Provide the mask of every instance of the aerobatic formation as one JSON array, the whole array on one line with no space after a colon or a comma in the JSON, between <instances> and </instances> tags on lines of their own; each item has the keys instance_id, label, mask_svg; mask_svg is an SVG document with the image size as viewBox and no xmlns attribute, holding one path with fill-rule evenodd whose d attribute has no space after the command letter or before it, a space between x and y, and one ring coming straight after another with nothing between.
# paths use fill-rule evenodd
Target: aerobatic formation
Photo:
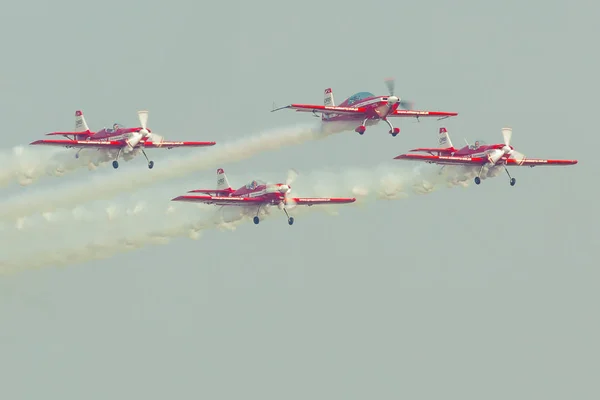
<instances>
[{"instance_id":1,"label":"aerobatic formation","mask_svg":"<svg viewBox=\"0 0 600 400\"><path fill-rule=\"evenodd\" d=\"M331 87L324 90L324 104L292 104L271 110L291 109L300 112L310 112L321 119L321 133L325 134L342 132L353 128L360 135L364 134L367 126L373 126L383 121L390 127L389 134L395 137L400 133L400 129L393 126L389 119L397 117L428 118L435 117L439 120L459 115L457 112L414 110L412 102L404 100L394 94L395 84L394 79L385 79L389 94L377 96L369 92L358 92L336 105ZM78 158L82 149L96 149L103 161L112 161L113 168L119 168L119 159L129 161L141 153L146 159L151 170L154 165L144 150L160 148L215 146L215 141L168 141L148 128L148 111L138 111L139 126L128 128L116 123L110 128L104 128L96 132L90 130L82 111L75 111L75 128L71 131L50 132L48 136L63 136L67 139L45 139L33 141L30 145L59 146L77 150L73 157ZM454 147L445 127L440 127L437 146L414 149L393 159L415 161L441 165L442 169L447 167L458 166L475 176L474 181L479 186L482 177L496 176L498 170L505 169L512 187L517 180L511 176L507 166L549 166L577 164L577 160L562 160L530 159L515 150L510 144L512 133L512 128L502 128L503 143L488 145L478 140L459 149ZM350 203L357 201L354 197L334 197L314 198L290 197L291 183L297 173L292 169L285 183L269 184L257 179L237 189L231 187L223 169L217 168L217 186L213 189L196 189L171 200L179 202L194 202L215 205L219 207L235 207L245 215L252 216L255 224L259 224L261 212L265 213L271 207L275 206L284 212L290 226L294 221L287 211L299 205L311 206Z\"/></svg>"}]
</instances>

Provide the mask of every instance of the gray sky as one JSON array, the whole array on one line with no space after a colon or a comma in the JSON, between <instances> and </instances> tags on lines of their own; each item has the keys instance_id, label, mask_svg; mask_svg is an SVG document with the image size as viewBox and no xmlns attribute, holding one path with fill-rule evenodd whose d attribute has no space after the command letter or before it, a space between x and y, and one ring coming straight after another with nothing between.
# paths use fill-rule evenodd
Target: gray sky
<instances>
[{"instance_id":1,"label":"gray sky","mask_svg":"<svg viewBox=\"0 0 600 400\"><path fill-rule=\"evenodd\" d=\"M288 167L299 170L298 187L327 166L342 177L348 167L365 171L415 147L435 145L438 127L446 125L456 145L479 138L489 143L501 142L501 127L512 126L514 147L529 157L579 159L577 166L561 168L512 168L517 184L511 188L504 174L474 187L445 189L396 201L370 201L361 206L339 207L337 217L315 211L300 213L291 228L278 213L257 226L246 222L233 231L205 230L198 241L185 238L63 268L49 267L23 271L0 279L0 397L10 399L73 399L203 397L218 399L396 398L402 395L417 399L597 398L598 319L597 261L591 250L598 242L595 112L599 62L596 50L598 4L586 3L435 1L413 4L382 2L253 2L203 4L197 1L160 3L59 1L9 4L2 11L3 61L0 65L0 114L4 152L42 137L45 132L72 129L74 110L82 109L92 130L116 123L137 124L136 110L149 109L149 126L169 139L218 141L217 146L262 133L315 122L310 115L286 111L270 113L272 103L323 103L323 89L332 86L337 103L358 90L386 94L383 78L395 75L397 92L421 109L459 111L459 117L443 121L394 120L402 134L392 139L385 124L369 128L363 136L351 132L255 155L241 162L223 163L88 206L92 209L113 202L131 208L140 197L157 204L197 187L215 184L215 167L224 167L233 186L239 187L252 177L284 181ZM59 194L64 185L81 185L91 176L146 175L167 167L170 159L209 152L199 149L151 153L157 165L150 172L141 156L115 171L108 165L91 172L85 168L62 177L48 177L26 187L15 185L2 189L6 197L48 190ZM106 225L89 223L80 231L73 225L34 229L27 248L24 234L4 233L6 252L46 247L76 250L88 238L107 237ZM141 227L113 234L117 239Z\"/></svg>"}]
</instances>

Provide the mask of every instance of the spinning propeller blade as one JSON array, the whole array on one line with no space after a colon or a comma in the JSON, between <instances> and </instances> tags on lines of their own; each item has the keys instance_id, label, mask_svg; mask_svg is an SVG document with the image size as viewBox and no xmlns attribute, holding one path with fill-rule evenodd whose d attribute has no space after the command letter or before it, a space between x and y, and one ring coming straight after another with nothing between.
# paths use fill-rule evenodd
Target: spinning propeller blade
<instances>
[{"instance_id":1,"label":"spinning propeller blade","mask_svg":"<svg viewBox=\"0 0 600 400\"><path fill-rule=\"evenodd\" d=\"M395 85L395 79L393 78L386 78L384 81L388 89L389 95L392 96L394 95Z\"/></svg>"},{"instance_id":2,"label":"spinning propeller blade","mask_svg":"<svg viewBox=\"0 0 600 400\"><path fill-rule=\"evenodd\" d=\"M505 152L510 156L508 157L519 161L523 161L521 160L525 159L525 155L511 148L510 149L510 144L512 136L512 128L510 128L506 127L502 129L502 133L504 140L505 148Z\"/></svg>"},{"instance_id":3,"label":"spinning propeller blade","mask_svg":"<svg viewBox=\"0 0 600 400\"><path fill-rule=\"evenodd\" d=\"M298 175L298 173L296 170L292 169L291 168L288 172L288 175L286 181L286 185L291 185L291 183L295 180Z\"/></svg>"},{"instance_id":4,"label":"spinning propeller blade","mask_svg":"<svg viewBox=\"0 0 600 400\"><path fill-rule=\"evenodd\" d=\"M388 89L389 94L390 96L394 96L395 88L395 78L386 78L384 81ZM409 110L413 108L413 106L412 102L405 100L403 100L397 97L395 101L398 101L400 107L404 109Z\"/></svg>"},{"instance_id":5,"label":"spinning propeller blade","mask_svg":"<svg viewBox=\"0 0 600 400\"><path fill-rule=\"evenodd\" d=\"M504 143L506 146L510 146L510 143L512 135L512 129L510 128L503 128L502 130L502 134L504 139Z\"/></svg>"},{"instance_id":6,"label":"spinning propeller blade","mask_svg":"<svg viewBox=\"0 0 600 400\"><path fill-rule=\"evenodd\" d=\"M142 111L138 111L138 116L140 124L143 130L147 130L148 112L149 111L144 110Z\"/></svg>"}]
</instances>

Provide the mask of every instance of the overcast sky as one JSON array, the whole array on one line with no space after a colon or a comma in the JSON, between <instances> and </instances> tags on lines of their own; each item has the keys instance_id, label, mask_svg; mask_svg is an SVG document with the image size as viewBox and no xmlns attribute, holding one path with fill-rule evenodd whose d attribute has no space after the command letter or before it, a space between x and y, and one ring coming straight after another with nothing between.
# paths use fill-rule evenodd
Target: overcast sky
<instances>
[{"instance_id":1,"label":"overcast sky","mask_svg":"<svg viewBox=\"0 0 600 400\"><path fill-rule=\"evenodd\" d=\"M528 157L578 159L579 165L561 168L511 168L517 184L511 187L504 173L477 186L444 188L422 196L406 186L405 198L389 201L374 199L336 208L337 216L314 209L299 211L291 228L279 210L257 226L247 221L234 230L205 229L195 241L186 236L128 251L103 249L105 259L81 258L61 268L44 261L0 278L0 399L209 398L213 399L400 398L427 399L598 398L598 261L591 248L599 242L596 114L599 61L596 49L598 4L591 2L340 2L122 2L11 2L1 12L0 116L5 167L14 170L12 148L40 139L47 132L73 129L75 110L82 109L92 131L118 123L137 126L137 110L149 109L149 128L172 140L215 140L218 144L212 149L149 150L156 165L151 172L141 156L113 170L108 163L93 171L83 168L60 177L43 177L29 186L9 185L2 189L5 202L23 194L22 210L33 209L27 231L17 231L13 220L3 220L4 260L21 253L24 260L53 249L60 254L74 254L88 244L132 241L145 231L210 213L191 204L179 205L172 219L151 210L164 210L170 199L191 189L216 186L215 168L223 167L235 189L253 178L283 182L290 167L299 171L296 186L309 195L356 195L346 189L359 185L382 186L377 171L402 170L402 182L412 182L415 164L391 160L411 148L436 145L439 126L446 126L456 146L479 139L491 143L502 142L501 127L513 127L513 146ZM229 159L218 147L265 133L299 133L318 119L288 110L271 113L272 104L323 103L323 89L332 87L337 104L359 90L387 95L383 78L396 76L396 95L412 101L418 109L460 112L458 117L442 121L394 119L402 133L393 139L384 124L368 128L363 137L352 131L267 151L253 151L244 159ZM64 197L62 218L66 221L79 201L90 219L48 223L33 208ZM217 153L198 167L167 173L171 161ZM126 216L143 199L150 208L137 217ZM123 189L137 177L156 176L133 190ZM108 206L119 208L121 215L113 224L105 216ZM334 191L319 180L328 168L327 182L344 181ZM105 179L106 184L90 184L89 178Z\"/></svg>"}]
</instances>

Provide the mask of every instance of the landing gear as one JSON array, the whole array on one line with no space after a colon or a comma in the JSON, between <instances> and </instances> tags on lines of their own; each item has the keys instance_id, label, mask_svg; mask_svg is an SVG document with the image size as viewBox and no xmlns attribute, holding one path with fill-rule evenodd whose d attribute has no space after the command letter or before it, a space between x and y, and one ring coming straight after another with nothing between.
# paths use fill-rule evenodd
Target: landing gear
<instances>
[{"instance_id":1,"label":"landing gear","mask_svg":"<svg viewBox=\"0 0 600 400\"><path fill-rule=\"evenodd\" d=\"M82 148L80 149L76 152L75 157L77 160L79 157L79 153L81 152Z\"/></svg>"},{"instance_id":2,"label":"landing gear","mask_svg":"<svg viewBox=\"0 0 600 400\"><path fill-rule=\"evenodd\" d=\"M258 216L255 216L253 219L254 224L259 224L260 220Z\"/></svg>"},{"instance_id":3,"label":"landing gear","mask_svg":"<svg viewBox=\"0 0 600 400\"><path fill-rule=\"evenodd\" d=\"M355 132L360 133L358 134L363 135L366 130L366 123L368 120L368 118L365 118L360 126L355 129Z\"/></svg>"},{"instance_id":4,"label":"landing gear","mask_svg":"<svg viewBox=\"0 0 600 400\"><path fill-rule=\"evenodd\" d=\"M118 160L119 157L121 153L122 150L121 147L118 151L116 158L112 163L113 168L116 169L117 169L119 165Z\"/></svg>"},{"instance_id":5,"label":"landing gear","mask_svg":"<svg viewBox=\"0 0 600 400\"><path fill-rule=\"evenodd\" d=\"M400 132L400 129L398 128L393 127L392 125L387 118L382 119L387 123L390 128L390 130L389 132L392 136L393 137L397 136Z\"/></svg>"},{"instance_id":6,"label":"landing gear","mask_svg":"<svg viewBox=\"0 0 600 400\"><path fill-rule=\"evenodd\" d=\"M150 161L147 156L143 148L141 149L143 154L147 160L148 162L148 168L151 169L152 169L154 165L154 161Z\"/></svg>"},{"instance_id":7,"label":"landing gear","mask_svg":"<svg viewBox=\"0 0 600 400\"><path fill-rule=\"evenodd\" d=\"M480 176L484 167L486 166L484 165L482 165L479 171L478 176L477 175L474 179L475 184L479 185L481 182Z\"/></svg>"},{"instance_id":8,"label":"landing gear","mask_svg":"<svg viewBox=\"0 0 600 400\"><path fill-rule=\"evenodd\" d=\"M294 218L289 216L289 215L286 209L284 208L283 210L288 218L288 223L289 225L293 225L294 221Z\"/></svg>"},{"instance_id":9,"label":"landing gear","mask_svg":"<svg viewBox=\"0 0 600 400\"><path fill-rule=\"evenodd\" d=\"M507 169L505 165L504 168L506 172L510 179L510 185L513 186L516 184L516 179L510 176L510 174Z\"/></svg>"}]
</instances>

